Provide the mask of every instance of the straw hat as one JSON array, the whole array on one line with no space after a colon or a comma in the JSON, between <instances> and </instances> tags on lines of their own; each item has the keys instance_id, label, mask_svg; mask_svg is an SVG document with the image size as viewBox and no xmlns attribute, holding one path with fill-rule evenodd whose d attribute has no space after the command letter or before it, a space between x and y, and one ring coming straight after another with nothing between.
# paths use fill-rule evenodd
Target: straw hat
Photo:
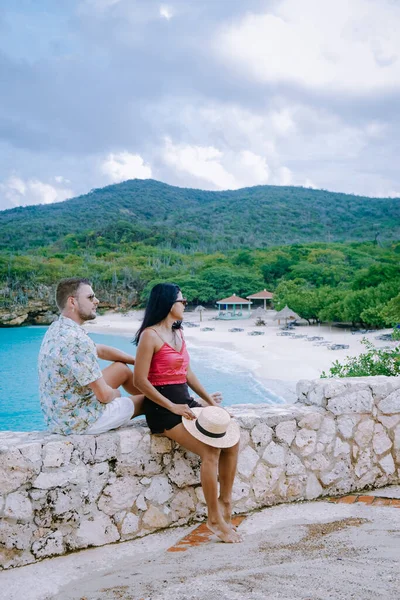
<instances>
[{"instance_id":1,"label":"straw hat","mask_svg":"<svg viewBox=\"0 0 400 600\"><path fill-rule=\"evenodd\" d=\"M191 420L183 417L182 422L187 431L197 439L208 445L219 448L227 448L236 444L240 438L240 430L238 424L232 420L228 412L222 408L215 406L209 406L202 408L191 408L192 412L196 415L196 420Z\"/></svg>"}]
</instances>

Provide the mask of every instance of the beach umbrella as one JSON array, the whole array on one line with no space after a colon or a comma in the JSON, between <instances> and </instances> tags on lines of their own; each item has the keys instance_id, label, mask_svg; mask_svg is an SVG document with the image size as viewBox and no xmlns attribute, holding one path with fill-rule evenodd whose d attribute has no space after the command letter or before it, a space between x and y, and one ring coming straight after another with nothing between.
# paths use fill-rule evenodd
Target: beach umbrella
<instances>
[{"instance_id":1,"label":"beach umbrella","mask_svg":"<svg viewBox=\"0 0 400 600\"><path fill-rule=\"evenodd\" d=\"M267 311L262 308L263 307L258 307L257 309L252 312L252 316L258 318L258 317L262 318L266 318L268 315Z\"/></svg>"},{"instance_id":2,"label":"beach umbrella","mask_svg":"<svg viewBox=\"0 0 400 600\"><path fill-rule=\"evenodd\" d=\"M200 305L198 305L194 310L199 313L200 317L200 322L202 322L202 312L206 310L204 306Z\"/></svg>"},{"instance_id":3,"label":"beach umbrella","mask_svg":"<svg viewBox=\"0 0 400 600\"><path fill-rule=\"evenodd\" d=\"M273 318L274 320L278 320L278 324L279 323L281 319L285 319L285 324L290 319L294 320L298 320L302 318L286 305L282 310L278 311L274 317Z\"/></svg>"}]
</instances>

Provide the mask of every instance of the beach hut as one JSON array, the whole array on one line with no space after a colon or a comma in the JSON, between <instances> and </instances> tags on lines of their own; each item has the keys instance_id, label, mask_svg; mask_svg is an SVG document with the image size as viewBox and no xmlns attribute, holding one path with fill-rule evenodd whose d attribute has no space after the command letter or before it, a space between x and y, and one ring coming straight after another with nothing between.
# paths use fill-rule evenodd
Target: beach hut
<instances>
[{"instance_id":1,"label":"beach hut","mask_svg":"<svg viewBox=\"0 0 400 600\"><path fill-rule=\"evenodd\" d=\"M286 305L282 310L278 311L274 317L273 318L274 320L278 320L278 324L280 324L280 319L285 319L285 323L287 324L288 320L298 320L302 318Z\"/></svg>"},{"instance_id":2,"label":"beach hut","mask_svg":"<svg viewBox=\"0 0 400 600\"><path fill-rule=\"evenodd\" d=\"M249 296L245 297L249 300L263 300L264 306L264 310L266 310L266 300L271 301L273 298L273 293L269 292L269 291L265 289Z\"/></svg>"},{"instance_id":3,"label":"beach hut","mask_svg":"<svg viewBox=\"0 0 400 600\"><path fill-rule=\"evenodd\" d=\"M252 302L234 294L231 296L217 301L219 311L218 316L219 319L235 319L243 317L242 308L247 306L247 310L248 314L244 316L250 317L250 310Z\"/></svg>"}]
</instances>

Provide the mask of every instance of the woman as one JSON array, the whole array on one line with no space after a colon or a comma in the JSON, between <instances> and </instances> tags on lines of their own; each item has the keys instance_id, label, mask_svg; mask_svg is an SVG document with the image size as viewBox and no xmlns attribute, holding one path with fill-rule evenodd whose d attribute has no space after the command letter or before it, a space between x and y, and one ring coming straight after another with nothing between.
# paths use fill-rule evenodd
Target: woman
<instances>
[{"instance_id":1,"label":"woman","mask_svg":"<svg viewBox=\"0 0 400 600\"><path fill-rule=\"evenodd\" d=\"M204 408L190 397L188 386L204 401L206 406L216 406L221 400L221 394L208 394L192 371L181 327L186 302L179 287L173 284L163 283L152 288L142 324L135 337L135 341L138 345L135 364L134 377L135 386L145 395L144 410L148 425L152 433L161 433L190 451L201 457L201 481L208 510L208 528L223 541L233 543L241 541L240 537L231 524L232 500L232 488L236 471L240 431L237 424L231 421L227 412L220 408L212 409ZM202 419L195 420L202 411L206 411ZM221 418L227 422L220 431ZM218 499L218 479L220 484L220 495ZM205 425L213 421L210 427ZM190 427L195 423L198 427Z\"/></svg>"}]
</instances>

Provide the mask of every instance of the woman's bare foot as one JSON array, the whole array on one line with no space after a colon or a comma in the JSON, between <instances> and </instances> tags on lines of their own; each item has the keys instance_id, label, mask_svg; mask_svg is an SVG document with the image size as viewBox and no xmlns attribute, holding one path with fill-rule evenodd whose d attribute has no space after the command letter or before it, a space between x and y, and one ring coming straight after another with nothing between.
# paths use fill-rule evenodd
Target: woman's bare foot
<instances>
[{"instance_id":1,"label":"woman's bare foot","mask_svg":"<svg viewBox=\"0 0 400 600\"><path fill-rule=\"evenodd\" d=\"M242 541L242 540L238 533L229 525L224 522L226 521L216 522L212 522L208 519L207 524L208 529L218 537L222 541L226 543L238 543Z\"/></svg>"},{"instance_id":2,"label":"woman's bare foot","mask_svg":"<svg viewBox=\"0 0 400 600\"><path fill-rule=\"evenodd\" d=\"M218 498L218 502L220 507L220 511L225 522L229 525L231 525L232 511L232 506L231 502L226 502L224 501L220 498Z\"/></svg>"}]
</instances>

